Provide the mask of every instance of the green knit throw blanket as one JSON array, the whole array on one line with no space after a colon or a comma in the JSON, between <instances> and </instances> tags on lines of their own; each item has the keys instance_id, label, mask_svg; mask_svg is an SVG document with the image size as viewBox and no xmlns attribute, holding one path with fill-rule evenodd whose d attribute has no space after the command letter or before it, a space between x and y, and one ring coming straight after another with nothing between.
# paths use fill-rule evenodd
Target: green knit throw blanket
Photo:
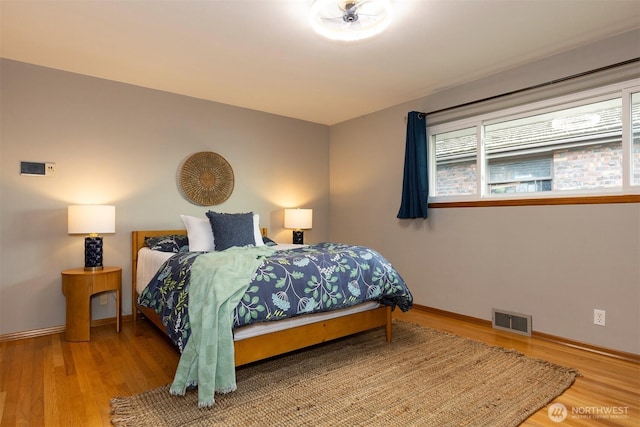
<instances>
[{"instance_id":1,"label":"green knit throw blanket","mask_svg":"<svg viewBox=\"0 0 640 427\"><path fill-rule=\"evenodd\" d=\"M191 268L191 278L188 310L191 329L191 335L182 353L170 392L175 395L184 395L188 387L198 385L198 406L203 407L214 406L214 392L226 393L236 390L236 384L232 322L232 314L249 285L254 273L260 265L265 257L273 253L275 249L265 246L258 247L233 247L221 252L212 252L200 255L194 262Z\"/></svg>"}]
</instances>

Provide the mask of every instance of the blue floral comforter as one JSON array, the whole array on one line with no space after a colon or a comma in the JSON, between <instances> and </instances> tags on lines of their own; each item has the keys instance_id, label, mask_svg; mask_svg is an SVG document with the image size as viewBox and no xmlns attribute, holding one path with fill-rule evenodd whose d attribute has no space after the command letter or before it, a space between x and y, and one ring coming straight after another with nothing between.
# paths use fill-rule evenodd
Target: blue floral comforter
<instances>
[{"instance_id":1,"label":"blue floral comforter","mask_svg":"<svg viewBox=\"0 0 640 427\"><path fill-rule=\"evenodd\" d=\"M277 320L294 316L343 308L373 300L407 312L412 306L412 296L403 279L390 263L376 251L367 247L330 243L323 243L287 250L280 250L267 257L254 273L250 285L233 313L234 328L260 322ZM182 352L190 335L188 308L190 273L192 263L202 252L177 253L166 261L140 296L138 302L143 306L154 309L160 316L169 336Z\"/></svg>"}]
</instances>

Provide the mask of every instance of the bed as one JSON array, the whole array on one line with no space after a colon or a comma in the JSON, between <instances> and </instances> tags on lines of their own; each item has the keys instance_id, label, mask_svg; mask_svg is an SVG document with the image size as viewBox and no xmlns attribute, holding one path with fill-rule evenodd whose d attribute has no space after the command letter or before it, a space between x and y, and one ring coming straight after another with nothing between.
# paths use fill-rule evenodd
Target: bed
<instances>
[{"instance_id":1,"label":"bed","mask_svg":"<svg viewBox=\"0 0 640 427\"><path fill-rule=\"evenodd\" d=\"M187 337L188 341L200 341L202 336L216 335L209 331L195 333L195 317L186 319L193 307L200 306L205 294L195 289L207 289L206 294L213 294L203 285L197 285L204 278L200 275L196 276L196 261L202 266L210 257L233 256L233 252L262 251L269 253L251 269L250 284L233 313L219 318L234 317L234 328L215 329L220 335L222 330L232 329L230 366L239 366L374 328L384 327L387 343L392 339L391 311L398 305L404 312L412 307L412 296L398 273L380 254L369 248L328 243L307 246L281 245L266 249L255 247L234 247L224 251L203 252L183 251L162 255L160 260L152 258L160 254L147 248L147 239L170 235L185 235L187 230L140 230L132 232L133 321L137 321L139 311L170 338L182 353L181 360L185 358L182 338L184 334L183 325L191 324L197 339ZM328 289L334 291L341 303L330 307L333 299L305 289L308 294L297 301L297 312L293 314L295 302L286 295L280 300L284 279L275 284L274 268L283 270L288 284L296 283L311 287L309 277L293 277L310 262L323 277L320 281L328 283ZM268 306L265 294L258 305L267 309L249 311L248 307L257 301L260 292L270 295L274 306ZM345 257L360 260L355 269L344 263L332 265ZM178 301L189 300L189 310L178 311ZM178 285L168 292L164 287L167 283L174 285L181 279L183 290ZM155 274L147 286L149 271ZM303 294L292 286L286 286L298 294ZM344 278L346 274L356 278L350 281ZM214 404L211 396L206 405ZM179 363L176 379L182 368ZM325 280L325 274L334 281ZM262 234L266 236L266 229L262 229Z\"/></svg>"},{"instance_id":2,"label":"bed","mask_svg":"<svg viewBox=\"0 0 640 427\"><path fill-rule=\"evenodd\" d=\"M392 338L391 315L391 307L377 304L369 304L365 310L351 310L339 311L324 317L315 315L315 321L296 326L295 321L291 326L284 329L270 331L269 327L260 324L249 327L255 329L245 338L237 332L234 340L235 354L235 365L239 366L334 339L379 327L384 326L386 339L389 343ZM186 235L186 230L138 230L132 232L132 278L133 288L132 297L133 317L136 322L139 312L166 334L166 327L155 310L138 304L139 291L138 276L138 258L140 249L147 247L145 242L148 237L171 235ZM266 235L266 229L261 229L262 233ZM260 326L266 332L260 331Z\"/></svg>"}]
</instances>

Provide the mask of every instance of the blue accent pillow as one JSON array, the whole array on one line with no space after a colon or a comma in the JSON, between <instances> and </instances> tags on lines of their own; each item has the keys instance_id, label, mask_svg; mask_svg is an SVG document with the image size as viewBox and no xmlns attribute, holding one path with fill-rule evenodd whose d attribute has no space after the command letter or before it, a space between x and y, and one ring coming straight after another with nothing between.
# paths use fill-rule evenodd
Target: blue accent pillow
<instances>
[{"instance_id":1,"label":"blue accent pillow","mask_svg":"<svg viewBox=\"0 0 640 427\"><path fill-rule=\"evenodd\" d=\"M265 236L263 236L262 239L265 245L268 246L273 246L277 245L277 243L271 239Z\"/></svg>"},{"instance_id":2,"label":"blue accent pillow","mask_svg":"<svg viewBox=\"0 0 640 427\"><path fill-rule=\"evenodd\" d=\"M145 237L145 243L150 249L159 251L176 253L189 251L188 240L187 235L161 235L163 236Z\"/></svg>"},{"instance_id":3,"label":"blue accent pillow","mask_svg":"<svg viewBox=\"0 0 640 427\"><path fill-rule=\"evenodd\" d=\"M240 246L255 245L253 212L232 214L209 211L205 214L209 219L214 237L215 251L221 251L234 246Z\"/></svg>"}]
</instances>

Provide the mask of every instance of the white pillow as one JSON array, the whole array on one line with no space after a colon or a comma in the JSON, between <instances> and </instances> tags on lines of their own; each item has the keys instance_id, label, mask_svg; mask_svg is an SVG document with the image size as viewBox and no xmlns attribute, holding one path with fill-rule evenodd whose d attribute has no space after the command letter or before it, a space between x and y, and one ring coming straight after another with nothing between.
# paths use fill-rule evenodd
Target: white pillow
<instances>
[{"instance_id":1,"label":"white pillow","mask_svg":"<svg viewBox=\"0 0 640 427\"><path fill-rule=\"evenodd\" d=\"M255 245L258 246L264 246L264 243L259 225L259 214L254 214L253 217L254 231Z\"/></svg>"},{"instance_id":2,"label":"white pillow","mask_svg":"<svg viewBox=\"0 0 640 427\"><path fill-rule=\"evenodd\" d=\"M213 232L208 218L202 218L184 215L180 215L186 229L189 241L189 251L202 251L211 252L215 250Z\"/></svg>"}]
</instances>

